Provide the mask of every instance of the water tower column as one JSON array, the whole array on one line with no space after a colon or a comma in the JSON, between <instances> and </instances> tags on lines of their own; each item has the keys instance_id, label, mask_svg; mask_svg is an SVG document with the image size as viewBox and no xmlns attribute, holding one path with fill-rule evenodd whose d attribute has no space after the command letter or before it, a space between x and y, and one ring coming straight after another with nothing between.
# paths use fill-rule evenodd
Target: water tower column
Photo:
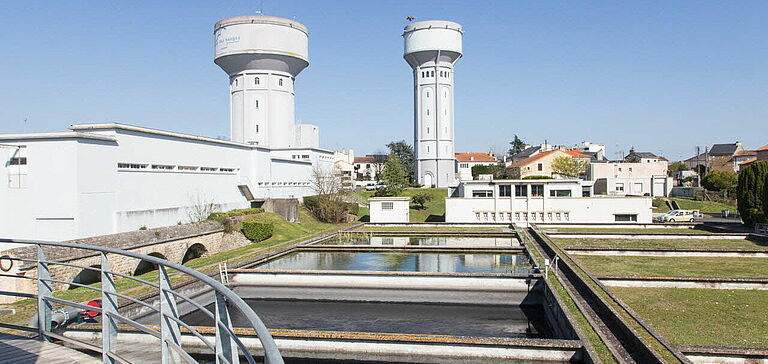
<instances>
[{"instance_id":1,"label":"water tower column","mask_svg":"<svg viewBox=\"0 0 768 364\"><path fill-rule=\"evenodd\" d=\"M454 64L462 55L461 43L462 31L460 24L446 21L425 21L408 24L403 34L405 42L404 57L414 71L414 136L415 170L417 182L425 186L446 187L456 180L454 149L454 97L453 93L454 77Z\"/></svg>"}]
</instances>

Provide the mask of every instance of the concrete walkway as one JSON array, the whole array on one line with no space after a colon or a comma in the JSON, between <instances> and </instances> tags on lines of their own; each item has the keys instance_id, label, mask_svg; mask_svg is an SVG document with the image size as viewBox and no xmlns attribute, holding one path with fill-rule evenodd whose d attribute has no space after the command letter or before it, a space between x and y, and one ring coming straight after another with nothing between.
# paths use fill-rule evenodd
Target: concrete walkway
<instances>
[{"instance_id":1,"label":"concrete walkway","mask_svg":"<svg viewBox=\"0 0 768 364\"><path fill-rule=\"evenodd\" d=\"M101 363L101 360L95 358L75 350L59 345L53 343L40 341L36 339L27 337L13 335L4 333L0 333L0 363L11 363L15 364L26 363L55 364L68 364L72 363L91 364Z\"/></svg>"}]
</instances>

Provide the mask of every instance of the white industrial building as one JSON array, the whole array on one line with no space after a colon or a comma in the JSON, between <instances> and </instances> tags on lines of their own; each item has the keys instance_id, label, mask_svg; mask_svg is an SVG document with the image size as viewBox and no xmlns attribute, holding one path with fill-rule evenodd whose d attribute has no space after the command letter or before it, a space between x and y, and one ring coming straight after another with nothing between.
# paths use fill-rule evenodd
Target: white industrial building
<instances>
[{"instance_id":1,"label":"white industrial building","mask_svg":"<svg viewBox=\"0 0 768 364\"><path fill-rule=\"evenodd\" d=\"M412 68L414 80L414 135L415 175L418 183L428 187L447 187L456 182L456 170L454 154L454 65L462 55L462 37L463 31L461 25L450 21L422 21L412 23L405 27L403 35L404 39L404 58Z\"/></svg>"},{"instance_id":2,"label":"white industrial building","mask_svg":"<svg viewBox=\"0 0 768 364\"><path fill-rule=\"evenodd\" d=\"M451 198L446 199L446 223L513 223L525 226L530 223L558 222L587 223L604 223L627 222L652 223L652 202L650 197L615 197L611 196L583 197L584 189L589 187L579 180L483 180L463 181L451 194Z\"/></svg>"},{"instance_id":3,"label":"white industrial building","mask_svg":"<svg viewBox=\"0 0 768 364\"><path fill-rule=\"evenodd\" d=\"M3 237L33 239L64 240L174 224L188 221L205 205L212 204L219 210L249 207L271 198L297 198L311 194L310 178L313 168L333 169L333 152L319 148L318 126L294 124L294 79L308 64L307 27L294 21L270 16L245 16L225 19L215 25L215 62L229 75L231 103L231 142L115 123L71 125L69 132L0 135L0 157L4 162L0 169L0 231Z\"/></svg>"}]
</instances>

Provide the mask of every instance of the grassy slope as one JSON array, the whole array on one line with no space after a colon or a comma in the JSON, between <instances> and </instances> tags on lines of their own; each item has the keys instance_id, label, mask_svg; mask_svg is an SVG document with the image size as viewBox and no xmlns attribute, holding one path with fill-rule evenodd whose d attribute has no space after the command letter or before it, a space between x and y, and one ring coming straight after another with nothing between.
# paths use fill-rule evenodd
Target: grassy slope
<instances>
[{"instance_id":1,"label":"grassy slope","mask_svg":"<svg viewBox=\"0 0 768 364\"><path fill-rule=\"evenodd\" d=\"M396 227L384 226L366 226L354 231L365 232L399 232L403 231L414 232L454 232L458 233L465 232L502 232L509 227L492 226L478 227L461 227L439 226L436 227L420 226Z\"/></svg>"},{"instance_id":2,"label":"grassy slope","mask_svg":"<svg viewBox=\"0 0 768 364\"><path fill-rule=\"evenodd\" d=\"M425 222L429 220L433 221L437 216L440 220L437 221L444 221L445 207L445 199L447 196L447 189L429 189L414 188L404 190L400 196L412 196L418 193L428 193L432 196L432 200L425 204L425 209L415 209L412 204L410 211L410 222ZM357 193L367 203L368 199L373 196L374 191L362 191ZM357 216L361 218L369 214L368 208L361 208Z\"/></svg>"},{"instance_id":3,"label":"grassy slope","mask_svg":"<svg viewBox=\"0 0 768 364\"><path fill-rule=\"evenodd\" d=\"M732 205L729 205L721 203L708 201L697 201L685 199L677 198L671 198L671 200L677 201L677 202L681 209L690 210L699 210L703 212L719 213L723 210L728 210L732 213L736 213L736 207Z\"/></svg>"},{"instance_id":4,"label":"grassy slope","mask_svg":"<svg viewBox=\"0 0 768 364\"><path fill-rule=\"evenodd\" d=\"M594 274L623 275L672 276L734 277L761 278L768 278L768 259L762 258L726 258L692 257L679 258L669 257L626 257L604 256L583 256L571 256L576 259Z\"/></svg>"},{"instance_id":5,"label":"grassy slope","mask_svg":"<svg viewBox=\"0 0 768 364\"><path fill-rule=\"evenodd\" d=\"M692 239L610 239L578 238L568 239L560 238L555 240L563 247L592 247L615 248L665 248L690 249L768 249L768 245L759 245L755 242L749 240L717 239L696 240Z\"/></svg>"},{"instance_id":6,"label":"grassy slope","mask_svg":"<svg viewBox=\"0 0 768 364\"><path fill-rule=\"evenodd\" d=\"M216 269L216 264L225 261L232 263L250 258L278 248L277 246L294 239L316 235L340 229L346 225L327 224L317 221L309 212L302 208L299 215L300 223L289 223L279 215L271 213L263 213L249 217L255 220L275 223L275 229L272 237L264 241L228 251L192 260L183 265L197 270L207 272ZM2 307L11 307L17 309L14 315L0 317L0 322L13 323L24 321L36 311L36 300L27 299ZM99 297L99 291L83 288L77 288L70 290L55 292L54 296L63 299L76 302L85 302ZM140 294L147 291L147 287L130 279L117 277L115 281L116 287L118 292L132 296ZM157 282L159 278L157 271L153 271L137 277L152 282ZM173 281L189 278L174 271L169 271ZM91 287L99 287L100 283L90 284Z\"/></svg>"},{"instance_id":7,"label":"grassy slope","mask_svg":"<svg viewBox=\"0 0 768 364\"><path fill-rule=\"evenodd\" d=\"M615 287L610 289L648 322L662 335L673 344L733 346L768 348L768 292L753 290L730 290L675 288L623 288Z\"/></svg>"}]
</instances>

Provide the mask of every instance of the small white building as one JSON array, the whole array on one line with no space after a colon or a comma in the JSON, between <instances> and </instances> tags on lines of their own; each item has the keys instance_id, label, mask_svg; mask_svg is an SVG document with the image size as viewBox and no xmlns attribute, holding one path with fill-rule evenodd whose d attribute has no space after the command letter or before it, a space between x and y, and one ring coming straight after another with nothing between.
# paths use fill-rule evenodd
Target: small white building
<instances>
[{"instance_id":1,"label":"small white building","mask_svg":"<svg viewBox=\"0 0 768 364\"><path fill-rule=\"evenodd\" d=\"M464 181L451 193L453 197L446 199L446 223L513 223L525 226L529 223L560 222L587 223L610 223L619 222L652 223L652 202L650 197L631 197L603 196L583 197L584 190L588 191L590 187L585 185L579 180L520 180Z\"/></svg>"},{"instance_id":2,"label":"small white building","mask_svg":"<svg viewBox=\"0 0 768 364\"><path fill-rule=\"evenodd\" d=\"M642 196L647 195L657 197L668 196L673 186L673 179L667 176L668 164L667 160L647 160L635 163L622 162L590 163L587 173L587 179L594 182L594 194L599 195L630 196Z\"/></svg>"},{"instance_id":3,"label":"small white building","mask_svg":"<svg viewBox=\"0 0 768 364\"><path fill-rule=\"evenodd\" d=\"M473 180L472 167L486 165L494 165L498 163L497 159L493 153L455 153L455 156L457 164L458 178L461 180Z\"/></svg>"},{"instance_id":4,"label":"small white building","mask_svg":"<svg viewBox=\"0 0 768 364\"><path fill-rule=\"evenodd\" d=\"M409 210L410 204L410 197L373 197L369 199L370 217L370 222L375 223L406 223L410 222Z\"/></svg>"}]
</instances>

